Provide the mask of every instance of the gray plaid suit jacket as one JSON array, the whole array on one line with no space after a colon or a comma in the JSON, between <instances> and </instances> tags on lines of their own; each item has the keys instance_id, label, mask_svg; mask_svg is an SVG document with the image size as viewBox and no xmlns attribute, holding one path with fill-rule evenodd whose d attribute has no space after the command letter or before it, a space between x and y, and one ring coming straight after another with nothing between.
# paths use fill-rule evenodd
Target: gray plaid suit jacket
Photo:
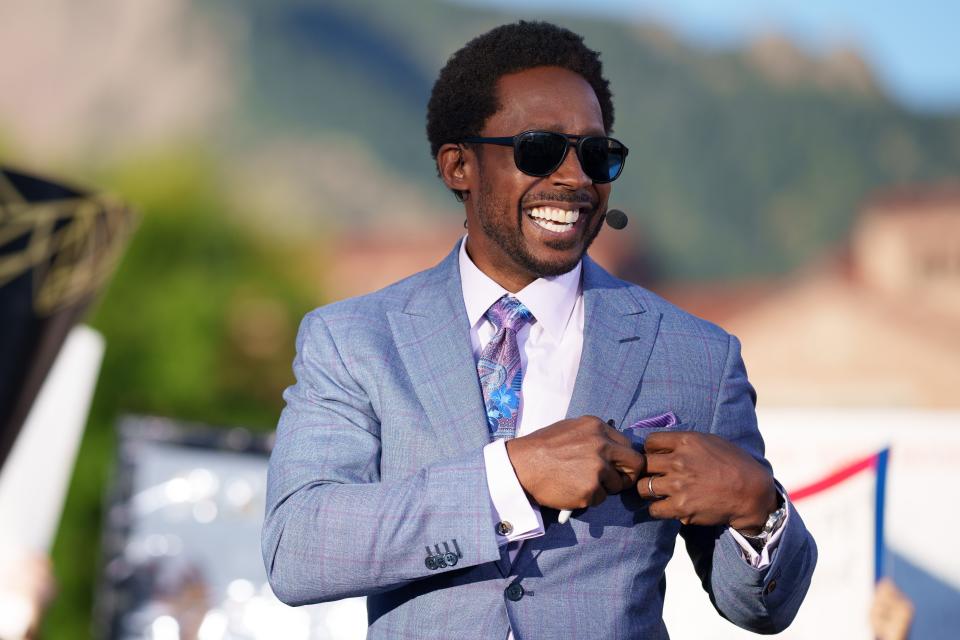
<instances>
[{"instance_id":1,"label":"gray plaid suit jacket","mask_svg":"<svg viewBox=\"0 0 960 640\"><path fill-rule=\"evenodd\" d=\"M372 294L322 307L305 316L297 339L296 384L287 389L270 464L262 552L270 584L281 601L294 605L367 595L370 638L505 638L510 627L516 638L668 638L662 619L665 568L680 533L708 595L720 614L740 626L764 633L782 630L792 620L806 592L816 561L816 545L795 510L767 569L755 570L741 558L735 540L721 528L681 526L680 522L653 520L636 492L626 491L557 525L557 511L543 508L546 535L525 542L513 564L496 540L482 452L489 439L459 277L457 246L441 264ZM686 313L641 287L614 278L586 256L583 265L585 331L582 358L567 416L596 415L622 426L672 410L679 418L676 428L714 433L737 443L765 465L763 442L756 425L754 392L747 379L737 340L719 328Z\"/></svg>"}]
</instances>

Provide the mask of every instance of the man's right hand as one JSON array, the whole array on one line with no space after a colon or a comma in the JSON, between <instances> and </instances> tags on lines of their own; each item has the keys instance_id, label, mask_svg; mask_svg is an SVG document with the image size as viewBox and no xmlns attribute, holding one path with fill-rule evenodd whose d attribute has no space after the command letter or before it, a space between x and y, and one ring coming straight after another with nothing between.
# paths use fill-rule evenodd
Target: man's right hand
<instances>
[{"instance_id":1,"label":"man's right hand","mask_svg":"<svg viewBox=\"0 0 960 640\"><path fill-rule=\"evenodd\" d=\"M595 416L583 416L579 418L563 420L524 436L506 441L506 450L521 486L539 505L559 509L579 509L600 504L608 496L633 487L646 468L645 456L633 449L628 438Z\"/></svg>"}]
</instances>

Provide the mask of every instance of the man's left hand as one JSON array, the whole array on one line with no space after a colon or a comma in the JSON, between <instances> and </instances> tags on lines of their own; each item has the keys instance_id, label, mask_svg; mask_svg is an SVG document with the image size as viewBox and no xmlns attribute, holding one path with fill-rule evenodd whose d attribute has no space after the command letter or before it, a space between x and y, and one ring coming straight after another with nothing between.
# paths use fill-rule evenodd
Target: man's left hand
<instances>
[{"instance_id":1,"label":"man's left hand","mask_svg":"<svg viewBox=\"0 0 960 640\"><path fill-rule=\"evenodd\" d=\"M660 519L679 519L683 524L704 525L728 525L747 535L759 533L768 517L777 507L777 494L773 478L766 468L736 445L716 435L691 432L656 432L646 439L647 470L637 483L638 492L644 499L651 500L649 512L652 517ZM655 494L650 492L651 483Z\"/></svg>"}]
</instances>

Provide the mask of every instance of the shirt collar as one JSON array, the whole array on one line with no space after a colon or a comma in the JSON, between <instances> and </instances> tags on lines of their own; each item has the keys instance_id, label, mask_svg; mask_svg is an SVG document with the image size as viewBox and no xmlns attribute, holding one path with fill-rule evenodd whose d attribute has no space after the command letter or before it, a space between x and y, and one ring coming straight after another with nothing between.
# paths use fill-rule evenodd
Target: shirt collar
<instances>
[{"instance_id":1,"label":"shirt collar","mask_svg":"<svg viewBox=\"0 0 960 640\"><path fill-rule=\"evenodd\" d=\"M520 291L512 295L521 301L532 313L540 326L556 340L561 340L567 326L580 291L582 260L571 271L554 277L536 279ZM464 236L459 252L459 262L462 291L468 318L472 327L476 326L491 305L508 292L484 273L475 265L466 252L466 236Z\"/></svg>"}]
</instances>

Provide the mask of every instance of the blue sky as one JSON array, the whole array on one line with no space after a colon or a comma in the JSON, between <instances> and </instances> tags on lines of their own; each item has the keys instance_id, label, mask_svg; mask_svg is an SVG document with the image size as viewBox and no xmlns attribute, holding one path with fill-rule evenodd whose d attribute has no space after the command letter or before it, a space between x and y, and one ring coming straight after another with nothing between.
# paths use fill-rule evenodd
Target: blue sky
<instances>
[{"instance_id":1,"label":"blue sky","mask_svg":"<svg viewBox=\"0 0 960 640\"><path fill-rule=\"evenodd\" d=\"M929 112L960 112L960 0L589 0L458 0L464 3L512 8L521 7L628 18L651 18L672 28L691 42L711 47L735 45L744 38L760 32L774 30L790 37L806 48L815 51L840 44L853 44L874 68L879 80L897 100L911 108Z\"/></svg>"}]
</instances>

